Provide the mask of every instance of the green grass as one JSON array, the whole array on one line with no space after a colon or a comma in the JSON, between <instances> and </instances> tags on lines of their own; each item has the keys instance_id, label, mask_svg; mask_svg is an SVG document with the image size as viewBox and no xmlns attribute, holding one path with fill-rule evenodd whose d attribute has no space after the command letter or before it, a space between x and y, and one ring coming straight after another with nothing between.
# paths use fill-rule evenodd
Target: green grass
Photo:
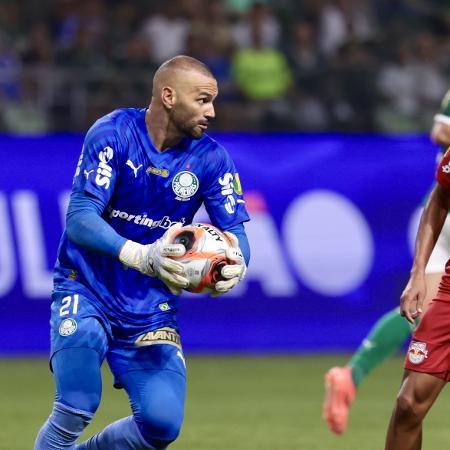
<instances>
[{"instance_id":1,"label":"green grass","mask_svg":"<svg viewBox=\"0 0 450 450\"><path fill-rule=\"evenodd\" d=\"M385 433L402 372L402 362L399 358L390 360L379 368L362 386L352 410L348 432L342 438L330 434L321 419L321 406L323 395L323 374L330 366L346 362L344 357L300 357L188 357L188 391L185 422L180 439L170 447L174 450L341 450L379 450L383 448ZM0 450L31 450L36 433L50 411L53 398L53 382L44 359L0 359ZM426 420L423 450L447 448L450 441L450 429L447 417L450 392L444 391ZM93 434L110 422L129 413L126 396L123 391L114 390L111 386L111 377L105 369L103 402L86 436Z\"/></svg>"}]
</instances>

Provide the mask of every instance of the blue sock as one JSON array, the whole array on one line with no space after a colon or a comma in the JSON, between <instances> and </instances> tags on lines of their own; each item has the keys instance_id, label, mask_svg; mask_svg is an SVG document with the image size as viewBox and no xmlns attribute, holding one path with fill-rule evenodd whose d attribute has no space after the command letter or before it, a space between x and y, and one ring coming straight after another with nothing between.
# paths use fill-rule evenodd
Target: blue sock
<instances>
[{"instance_id":1,"label":"blue sock","mask_svg":"<svg viewBox=\"0 0 450 450\"><path fill-rule=\"evenodd\" d=\"M75 442L92 419L91 413L71 408L61 403L55 402L52 413L39 432L35 444L34 450L70 450L75 449Z\"/></svg>"},{"instance_id":2,"label":"blue sock","mask_svg":"<svg viewBox=\"0 0 450 450\"><path fill-rule=\"evenodd\" d=\"M149 445L142 436L132 416L130 416L119 420L109 425L103 430L89 439L89 440L75 447L76 450L145 450L155 450L155 448Z\"/></svg>"}]
</instances>

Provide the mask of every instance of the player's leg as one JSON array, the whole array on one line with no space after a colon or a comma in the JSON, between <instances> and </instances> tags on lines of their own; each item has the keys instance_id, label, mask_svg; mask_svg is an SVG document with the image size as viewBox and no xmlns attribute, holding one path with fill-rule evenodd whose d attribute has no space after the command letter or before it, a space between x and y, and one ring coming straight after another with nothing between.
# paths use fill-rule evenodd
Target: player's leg
<instances>
[{"instance_id":1,"label":"player's leg","mask_svg":"<svg viewBox=\"0 0 450 450\"><path fill-rule=\"evenodd\" d=\"M185 379L181 374L168 370L140 370L125 374L119 378L130 398L133 415L119 420L109 425L99 433L84 443L78 446L76 450L108 450L113 448L119 450L139 450L143 449L154 450L163 450L178 437L183 419L184 411L185 387Z\"/></svg>"},{"instance_id":2,"label":"player's leg","mask_svg":"<svg viewBox=\"0 0 450 450\"><path fill-rule=\"evenodd\" d=\"M394 407L387 433L385 450L420 450L422 439L422 424L423 420L447 381L425 373L415 372L407 370Z\"/></svg>"},{"instance_id":3,"label":"player's leg","mask_svg":"<svg viewBox=\"0 0 450 450\"><path fill-rule=\"evenodd\" d=\"M359 386L374 369L390 356L398 352L414 328L399 314L399 309L395 308L381 317L375 324L345 367L332 367L325 376L325 387L326 393L323 408L323 415L331 431L340 434L346 430L350 408ZM441 280L446 262L450 257L450 220L447 219L427 265L426 270L427 295L423 305L424 313L436 294Z\"/></svg>"},{"instance_id":4,"label":"player's leg","mask_svg":"<svg viewBox=\"0 0 450 450\"><path fill-rule=\"evenodd\" d=\"M99 355L95 350L84 348L70 348L60 350L52 357L52 364L56 386L56 397L51 414L39 432L35 445L35 450L49 450L72 449L75 442L89 423L99 404L101 392L101 383Z\"/></svg>"},{"instance_id":5,"label":"player's leg","mask_svg":"<svg viewBox=\"0 0 450 450\"><path fill-rule=\"evenodd\" d=\"M398 352L403 345L406 339L410 336L416 325L411 325L405 318L400 315L399 308L395 308L380 318L375 324L356 352L352 357L348 365L351 370L351 379L357 389L367 376L379 365L389 357ZM435 272L433 267L427 266L426 276L427 294L423 304L423 310L426 311L432 299L436 296L443 273L442 271L445 266L446 261L442 260L440 266L439 272ZM450 252L448 256L450 259Z\"/></svg>"},{"instance_id":6,"label":"player's leg","mask_svg":"<svg viewBox=\"0 0 450 450\"><path fill-rule=\"evenodd\" d=\"M450 296L440 291L431 303L414 333L406 355L405 362L406 375L399 393L391 419L386 440L386 450L416 450L421 448L422 421L438 395L449 378L450 370L450 312Z\"/></svg>"},{"instance_id":7,"label":"player's leg","mask_svg":"<svg viewBox=\"0 0 450 450\"><path fill-rule=\"evenodd\" d=\"M359 385L374 368L391 355L400 349L405 340L411 333L411 328L407 320L399 314L399 307L387 313L378 320L351 359L347 367L332 367L325 376L325 387L326 393L323 408L323 416L331 431L341 435L347 427L349 411Z\"/></svg>"},{"instance_id":8,"label":"player's leg","mask_svg":"<svg viewBox=\"0 0 450 450\"><path fill-rule=\"evenodd\" d=\"M133 415L119 420L109 425L102 431L77 447L77 450L108 450L112 448L119 450L136 450L140 449L157 450L166 449L168 445L176 439L180 431L184 414L185 388L185 370L183 356L180 349L171 345L152 345L138 349L139 357L130 359L129 370L123 371L122 364L116 353L108 357L111 368L116 378L116 385L124 387L129 396Z\"/></svg>"},{"instance_id":9,"label":"player's leg","mask_svg":"<svg viewBox=\"0 0 450 450\"><path fill-rule=\"evenodd\" d=\"M76 441L90 421L100 402L101 390L101 380L100 367L106 352L108 339L103 327L95 317L86 317L84 313L89 313L90 306L85 307L85 298L81 296L76 297L77 304L76 315L72 310L69 318L66 312L66 306L68 302L68 297L75 298L66 292L53 294L52 315L52 348L51 365L54 376L56 388L56 396L51 414L39 432L35 444L35 450L50 450L73 449Z\"/></svg>"}]
</instances>

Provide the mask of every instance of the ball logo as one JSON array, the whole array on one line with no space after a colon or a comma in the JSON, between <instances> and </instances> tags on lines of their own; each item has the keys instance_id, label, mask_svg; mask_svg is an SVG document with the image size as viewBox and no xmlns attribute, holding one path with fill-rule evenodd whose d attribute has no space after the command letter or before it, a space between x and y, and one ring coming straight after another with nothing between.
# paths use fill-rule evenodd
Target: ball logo
<instances>
[{"instance_id":1,"label":"ball logo","mask_svg":"<svg viewBox=\"0 0 450 450\"><path fill-rule=\"evenodd\" d=\"M410 345L409 349L408 350L408 357L409 361L413 364L419 364L423 362L428 356L428 350L426 350L426 343L413 341Z\"/></svg>"},{"instance_id":2,"label":"ball logo","mask_svg":"<svg viewBox=\"0 0 450 450\"><path fill-rule=\"evenodd\" d=\"M75 332L77 328L77 324L75 320L71 318L67 318L62 321L59 327L59 334L62 336L67 336L71 335Z\"/></svg>"},{"instance_id":3,"label":"ball logo","mask_svg":"<svg viewBox=\"0 0 450 450\"><path fill-rule=\"evenodd\" d=\"M186 201L190 199L198 191L199 185L199 181L197 177L194 173L187 171L183 171L176 174L172 182L172 189L176 195L176 199L182 201Z\"/></svg>"}]
</instances>

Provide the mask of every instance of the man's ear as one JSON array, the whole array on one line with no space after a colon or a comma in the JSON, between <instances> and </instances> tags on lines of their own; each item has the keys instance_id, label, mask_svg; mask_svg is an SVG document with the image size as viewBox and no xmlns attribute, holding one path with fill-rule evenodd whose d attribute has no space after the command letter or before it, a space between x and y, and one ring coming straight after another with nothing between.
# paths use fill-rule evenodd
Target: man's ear
<instances>
[{"instance_id":1,"label":"man's ear","mask_svg":"<svg viewBox=\"0 0 450 450\"><path fill-rule=\"evenodd\" d=\"M176 93L174 89L168 86L166 86L162 88L161 93L161 101L165 108L170 110L171 109L172 109L176 101Z\"/></svg>"}]
</instances>

